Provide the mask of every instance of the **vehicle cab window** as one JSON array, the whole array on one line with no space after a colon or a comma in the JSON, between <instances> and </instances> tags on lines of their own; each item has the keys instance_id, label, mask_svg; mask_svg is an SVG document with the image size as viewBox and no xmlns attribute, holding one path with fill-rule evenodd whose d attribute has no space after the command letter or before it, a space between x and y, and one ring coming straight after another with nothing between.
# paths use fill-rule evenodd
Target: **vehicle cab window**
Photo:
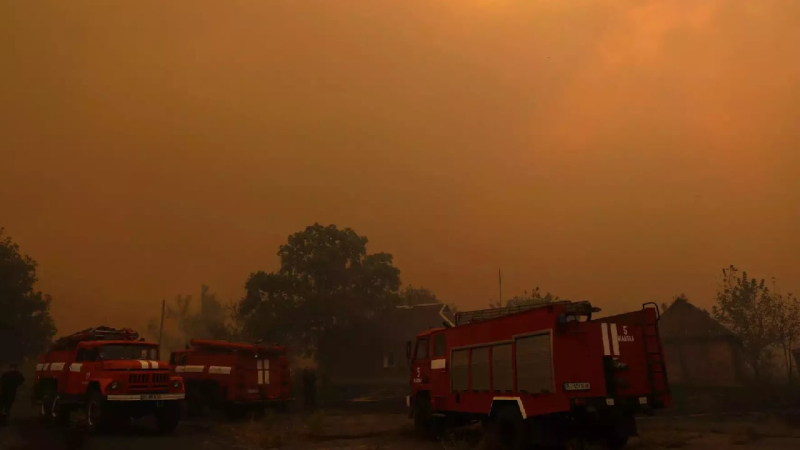
<instances>
[{"instance_id":1,"label":"vehicle cab window","mask_svg":"<svg viewBox=\"0 0 800 450\"><path fill-rule=\"evenodd\" d=\"M429 339L427 338L418 339L415 354L415 360L421 360L429 358Z\"/></svg>"},{"instance_id":2,"label":"vehicle cab window","mask_svg":"<svg viewBox=\"0 0 800 450\"><path fill-rule=\"evenodd\" d=\"M439 334L434 337L433 350L433 357L436 358L444 357L446 353L445 344L445 334Z\"/></svg>"}]
</instances>

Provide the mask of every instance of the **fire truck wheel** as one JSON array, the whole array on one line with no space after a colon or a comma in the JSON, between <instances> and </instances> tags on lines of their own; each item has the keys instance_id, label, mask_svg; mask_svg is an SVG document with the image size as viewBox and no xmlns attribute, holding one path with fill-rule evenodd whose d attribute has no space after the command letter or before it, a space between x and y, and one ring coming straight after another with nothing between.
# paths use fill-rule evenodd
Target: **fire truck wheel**
<instances>
[{"instance_id":1,"label":"fire truck wheel","mask_svg":"<svg viewBox=\"0 0 800 450\"><path fill-rule=\"evenodd\" d=\"M100 391L96 389L92 389L88 397L86 407L86 411L88 430L92 433L96 433L105 430L108 424L108 415L106 409L105 401Z\"/></svg>"},{"instance_id":2,"label":"fire truck wheel","mask_svg":"<svg viewBox=\"0 0 800 450\"><path fill-rule=\"evenodd\" d=\"M434 418L432 415L432 408L430 398L424 395L419 395L414 401L414 424L415 430L419 436L428 439L435 437L434 426Z\"/></svg>"},{"instance_id":3,"label":"fire truck wheel","mask_svg":"<svg viewBox=\"0 0 800 450\"><path fill-rule=\"evenodd\" d=\"M606 438L606 446L608 450L621 450L627 445L628 439L627 435L625 437L613 435Z\"/></svg>"},{"instance_id":4,"label":"fire truck wheel","mask_svg":"<svg viewBox=\"0 0 800 450\"><path fill-rule=\"evenodd\" d=\"M492 418L487 430L487 441L488 447L492 449L513 450L519 450L526 449L529 445L529 434L524 420L517 406L515 405L503 405Z\"/></svg>"},{"instance_id":5,"label":"fire truck wheel","mask_svg":"<svg viewBox=\"0 0 800 450\"><path fill-rule=\"evenodd\" d=\"M69 411L67 407L63 406L60 395L56 394L56 396L54 397L50 407L50 415L53 420L60 424L66 424L67 420L69 417Z\"/></svg>"},{"instance_id":6,"label":"fire truck wheel","mask_svg":"<svg viewBox=\"0 0 800 450\"><path fill-rule=\"evenodd\" d=\"M167 402L156 412L156 422L158 431L163 434L170 433L175 430L180 420L180 405L176 402Z\"/></svg>"},{"instance_id":7,"label":"fire truck wheel","mask_svg":"<svg viewBox=\"0 0 800 450\"><path fill-rule=\"evenodd\" d=\"M45 386L42 393L41 397L40 414L40 418L44 421L49 421L53 418L52 411L53 402L55 397L57 397L57 392L54 391L51 386Z\"/></svg>"}]
</instances>

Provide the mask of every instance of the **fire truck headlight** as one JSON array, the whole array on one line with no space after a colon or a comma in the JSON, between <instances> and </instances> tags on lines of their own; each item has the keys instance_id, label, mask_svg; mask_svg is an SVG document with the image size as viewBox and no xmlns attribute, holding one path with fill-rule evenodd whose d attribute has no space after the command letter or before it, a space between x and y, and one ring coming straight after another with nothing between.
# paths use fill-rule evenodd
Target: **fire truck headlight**
<instances>
[{"instance_id":1,"label":"fire truck headlight","mask_svg":"<svg viewBox=\"0 0 800 450\"><path fill-rule=\"evenodd\" d=\"M628 368L628 364L616 360L613 362L613 366L615 370L627 370Z\"/></svg>"},{"instance_id":2,"label":"fire truck headlight","mask_svg":"<svg viewBox=\"0 0 800 450\"><path fill-rule=\"evenodd\" d=\"M110 383L108 387L109 390L115 390L119 388L119 383L116 381L114 381Z\"/></svg>"},{"instance_id":3,"label":"fire truck headlight","mask_svg":"<svg viewBox=\"0 0 800 450\"><path fill-rule=\"evenodd\" d=\"M173 380L172 385L172 386L174 389L178 389L181 387L181 383L180 380Z\"/></svg>"}]
</instances>

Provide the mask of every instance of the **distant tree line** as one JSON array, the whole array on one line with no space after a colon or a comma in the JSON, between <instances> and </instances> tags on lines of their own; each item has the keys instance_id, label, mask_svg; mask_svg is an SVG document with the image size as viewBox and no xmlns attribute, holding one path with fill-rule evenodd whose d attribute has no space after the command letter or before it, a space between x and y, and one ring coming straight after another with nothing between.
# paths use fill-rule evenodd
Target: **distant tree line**
<instances>
[{"instance_id":1,"label":"distant tree line","mask_svg":"<svg viewBox=\"0 0 800 450\"><path fill-rule=\"evenodd\" d=\"M368 239L351 229L316 223L289 236L277 252L280 268L273 272L255 271L244 282L244 297L230 304L222 304L206 285L202 285L198 303L189 295L177 295L166 307L164 332L160 333L160 321L154 318L148 323L147 332L154 339L161 337L163 346L168 349L183 348L191 337L271 342L289 344L297 353L315 360L323 369L335 363L338 354L357 336L380 336L381 326L397 307L443 302L426 287L401 286L400 270L394 266L392 254L367 252ZM722 271L722 278L716 293L712 316L741 338L747 360L756 379L760 379L771 349L781 350L789 380L793 375L791 348L800 341L800 302L792 293L782 294L775 280L755 279L731 265ZM18 245L0 230L0 364L24 359L45 349L57 331L50 315L51 297L36 290L36 261L20 253ZM559 297L537 287L502 302L490 302L490 307L513 306L559 301Z\"/></svg>"}]
</instances>

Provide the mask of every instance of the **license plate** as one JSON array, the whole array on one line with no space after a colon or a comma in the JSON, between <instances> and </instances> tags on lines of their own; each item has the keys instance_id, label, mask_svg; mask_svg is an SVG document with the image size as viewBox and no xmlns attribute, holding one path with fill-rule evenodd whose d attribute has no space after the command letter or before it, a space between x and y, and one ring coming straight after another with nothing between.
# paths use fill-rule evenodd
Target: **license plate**
<instances>
[{"instance_id":1,"label":"license plate","mask_svg":"<svg viewBox=\"0 0 800 450\"><path fill-rule=\"evenodd\" d=\"M144 394L140 396L142 400L160 400L162 396L158 394Z\"/></svg>"},{"instance_id":2,"label":"license plate","mask_svg":"<svg viewBox=\"0 0 800 450\"><path fill-rule=\"evenodd\" d=\"M591 388L590 383L564 383L564 389L568 391L583 391L590 390Z\"/></svg>"}]
</instances>

